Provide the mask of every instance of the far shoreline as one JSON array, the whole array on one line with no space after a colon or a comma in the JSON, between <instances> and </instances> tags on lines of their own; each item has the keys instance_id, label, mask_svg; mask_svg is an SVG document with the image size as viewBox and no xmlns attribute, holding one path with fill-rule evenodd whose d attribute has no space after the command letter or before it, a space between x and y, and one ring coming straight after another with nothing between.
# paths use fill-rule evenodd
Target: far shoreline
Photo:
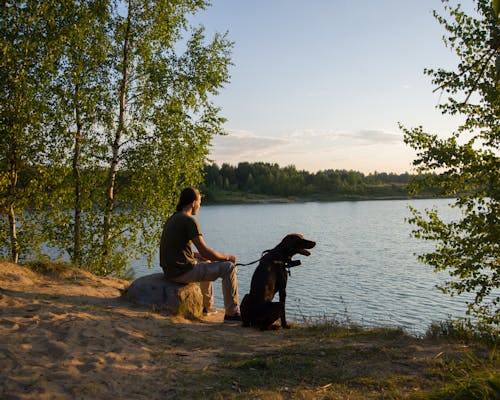
<instances>
[{"instance_id":1,"label":"far shoreline","mask_svg":"<svg viewBox=\"0 0 500 400\"><path fill-rule=\"evenodd\" d=\"M330 196L321 194L308 196L289 196L289 197L265 195L240 192L225 192L221 193L217 193L217 197L210 195L202 201L205 206L227 205L280 204L291 204L315 202L319 202L323 203L330 202L346 202L369 201L411 200L442 199L448 198L452 199L456 197L445 197L429 195L409 196L402 196L398 195L392 196L373 196L351 195L342 195Z\"/></svg>"}]
</instances>

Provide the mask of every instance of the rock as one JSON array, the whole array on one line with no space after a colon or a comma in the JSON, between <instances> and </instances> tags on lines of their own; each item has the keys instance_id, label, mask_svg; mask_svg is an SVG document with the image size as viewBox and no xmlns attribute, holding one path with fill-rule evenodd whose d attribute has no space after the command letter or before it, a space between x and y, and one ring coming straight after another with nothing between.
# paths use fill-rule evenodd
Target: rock
<instances>
[{"instance_id":1,"label":"rock","mask_svg":"<svg viewBox=\"0 0 500 400\"><path fill-rule=\"evenodd\" d=\"M186 318L199 318L202 314L202 297L201 290L198 283L181 284L169 281L165 278L163 273L157 273L138 278L127 288L123 295L126 299L136 303L155 306L171 315L180 315Z\"/></svg>"}]
</instances>

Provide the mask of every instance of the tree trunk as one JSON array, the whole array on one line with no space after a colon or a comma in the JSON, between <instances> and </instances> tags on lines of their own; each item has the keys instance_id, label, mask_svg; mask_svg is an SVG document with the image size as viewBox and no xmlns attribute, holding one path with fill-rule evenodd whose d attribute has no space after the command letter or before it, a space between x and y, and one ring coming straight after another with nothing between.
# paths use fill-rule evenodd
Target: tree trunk
<instances>
[{"instance_id":1,"label":"tree trunk","mask_svg":"<svg viewBox=\"0 0 500 400\"><path fill-rule=\"evenodd\" d=\"M14 204L12 202L9 208L9 223L11 243L11 260L13 263L17 263L19 259L19 248L17 236L16 223Z\"/></svg>"},{"instance_id":2,"label":"tree trunk","mask_svg":"<svg viewBox=\"0 0 500 400\"><path fill-rule=\"evenodd\" d=\"M107 272L112 249L111 235L112 219L114 208L115 186L117 170L120 159L120 152L121 140L125 127L126 105L128 86L128 65L130 53L130 47L132 4L131 0L129 0L128 9L126 30L124 39L122 73L119 96L120 96L119 102L120 104L118 124L112 148L112 157L108 177L107 194L105 212L103 224L103 229L104 233L103 238L102 267L103 275Z\"/></svg>"},{"instance_id":3,"label":"tree trunk","mask_svg":"<svg viewBox=\"0 0 500 400\"><path fill-rule=\"evenodd\" d=\"M10 201L9 208L9 231L11 243L11 261L16 264L19 260L19 245L17 235L16 219L15 208L15 197L17 185L18 177L16 168L15 155L12 153L10 162L10 169L9 173L10 177L9 197ZM13 153L15 153L14 149Z\"/></svg>"},{"instance_id":4,"label":"tree trunk","mask_svg":"<svg viewBox=\"0 0 500 400\"><path fill-rule=\"evenodd\" d=\"M76 121L76 125L77 127L75 135L73 161L73 174L75 182L74 191L75 196L74 201L74 240L73 247L72 262L75 266L80 267L82 255L81 242L81 173L80 168L81 146L82 124L79 104L78 103L78 86L75 90L76 107L75 105Z\"/></svg>"}]
</instances>

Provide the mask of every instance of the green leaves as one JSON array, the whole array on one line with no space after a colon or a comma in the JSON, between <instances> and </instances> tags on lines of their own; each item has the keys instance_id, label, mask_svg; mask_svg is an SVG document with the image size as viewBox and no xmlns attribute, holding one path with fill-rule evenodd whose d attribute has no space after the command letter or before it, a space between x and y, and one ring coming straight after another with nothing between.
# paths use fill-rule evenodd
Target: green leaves
<instances>
[{"instance_id":1,"label":"green leaves","mask_svg":"<svg viewBox=\"0 0 500 400\"><path fill-rule=\"evenodd\" d=\"M23 256L34 255L40 243L49 244L76 263L103 274L122 274L131 256L139 254L151 256L156 253L161 224L172 209L179 189L183 185L199 183L211 138L222 132L222 119L212 97L228 82L231 44L223 34L207 40L203 28L189 29L187 15L208 6L205 0L114 1L110 0L58 1L47 0L5 4L0 10L0 94L0 213L12 209L19 214L19 224L3 219L0 226L1 245L0 252L5 253L9 250L5 243L16 241ZM21 227L18 237L13 236L12 227ZM34 213L26 214L28 208Z\"/></svg>"},{"instance_id":2,"label":"green leaves","mask_svg":"<svg viewBox=\"0 0 500 400\"><path fill-rule=\"evenodd\" d=\"M407 129L401 126L405 134L405 143L418 152L413 163L420 176L410 184L415 193L430 188L438 188L438 195L454 196L454 206L462 210L463 217L456 221L443 221L435 210L427 210L424 215L413 210L413 217L408 221L415 225L414 236L436 242L436 251L420 255L419 259L437 270L446 270L451 278L442 286L442 290L449 294L475 293L474 299L470 302L468 312L482 322L493 325L500 323L500 317L498 313L500 280L500 145L499 134L500 103L497 88L498 82L494 57L496 49L491 47L491 38L496 38L499 33L497 20L491 22L491 4L498 16L498 1L477 0L478 17L467 16L459 5L454 8L445 1L445 8L450 14L449 19L438 16L438 20L445 28L448 34L445 41L459 56L458 72L428 69L424 72L432 77L432 82L450 95L447 102L439 105L444 114L462 114L465 122L449 137L424 132L422 127Z\"/></svg>"}]
</instances>

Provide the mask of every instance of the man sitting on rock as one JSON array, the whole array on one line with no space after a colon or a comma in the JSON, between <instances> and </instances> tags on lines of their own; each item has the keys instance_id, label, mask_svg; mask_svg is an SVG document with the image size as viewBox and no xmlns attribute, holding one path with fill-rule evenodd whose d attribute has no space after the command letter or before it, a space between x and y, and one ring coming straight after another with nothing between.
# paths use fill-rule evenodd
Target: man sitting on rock
<instances>
[{"instance_id":1,"label":"man sitting on rock","mask_svg":"<svg viewBox=\"0 0 500 400\"><path fill-rule=\"evenodd\" d=\"M201 197L199 191L194 188L186 188L181 192L179 201L176 208L176 212L168 219L163 228L160 245L160 264L167 279L179 283L199 282L203 297L204 314L214 313L212 282L221 277L225 311L224 322L241 321L238 304L238 290L236 272L236 256L221 253L207 246L202 236L201 230L196 219L194 218L201 206ZM193 252L192 247L193 242L199 253ZM197 263L196 259L202 260Z\"/></svg>"}]
</instances>

